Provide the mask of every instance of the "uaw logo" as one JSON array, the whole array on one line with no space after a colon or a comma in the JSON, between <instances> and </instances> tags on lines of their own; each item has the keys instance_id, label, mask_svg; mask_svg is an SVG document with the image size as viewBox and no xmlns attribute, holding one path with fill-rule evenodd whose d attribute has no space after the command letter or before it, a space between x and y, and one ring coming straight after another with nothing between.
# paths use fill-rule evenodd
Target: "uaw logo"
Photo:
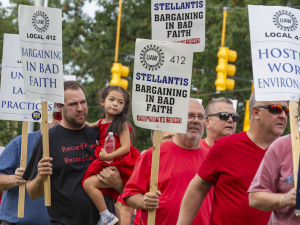
<instances>
[{"instance_id":1,"label":"uaw logo","mask_svg":"<svg viewBox=\"0 0 300 225\"><path fill-rule=\"evenodd\" d=\"M36 31L41 32L41 33L46 31L49 27L49 19L47 15L46 13L45 15L45 13L41 11L36 11L38 12L35 12L32 18L32 22L33 26L34 27Z\"/></svg>"},{"instance_id":2,"label":"uaw logo","mask_svg":"<svg viewBox=\"0 0 300 225\"><path fill-rule=\"evenodd\" d=\"M162 49L155 45L150 44L152 45L147 45L147 46L143 48L140 54L140 59L143 66L150 71L158 70L159 69L163 66L164 60L164 54L162 50Z\"/></svg>"},{"instance_id":3,"label":"uaw logo","mask_svg":"<svg viewBox=\"0 0 300 225\"><path fill-rule=\"evenodd\" d=\"M32 119L35 120L40 120L41 116L41 113L38 111L34 111L32 114Z\"/></svg>"},{"instance_id":4,"label":"uaw logo","mask_svg":"<svg viewBox=\"0 0 300 225\"><path fill-rule=\"evenodd\" d=\"M297 29L298 23L297 19L294 14L286 10L280 10L274 14L273 18L273 22L278 29L285 31L294 31Z\"/></svg>"}]
</instances>

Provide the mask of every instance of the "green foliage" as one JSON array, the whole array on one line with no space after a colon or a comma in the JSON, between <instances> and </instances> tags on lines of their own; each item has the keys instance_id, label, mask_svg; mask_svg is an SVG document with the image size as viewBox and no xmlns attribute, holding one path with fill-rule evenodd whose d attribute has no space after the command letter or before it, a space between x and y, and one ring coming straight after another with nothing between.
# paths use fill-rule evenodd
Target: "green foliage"
<instances>
[{"instance_id":1,"label":"green foliage","mask_svg":"<svg viewBox=\"0 0 300 225\"><path fill-rule=\"evenodd\" d=\"M237 132L242 132L245 103L251 94L252 66L247 5L285 5L289 2L292 6L299 5L299 0L232 0L228 1L220 0L209 0L206 6L206 38L205 51L201 53L194 53L192 85L197 91L191 90L191 97L203 99L204 107L211 99L223 96L229 98L239 100L237 112L242 116L237 126ZM89 108L89 114L88 121L96 121L101 117L96 96L97 91L107 84L111 78L110 70L115 59L115 53L117 22L119 9L117 0L96 0L100 8L95 14L95 18L91 18L82 11L83 7L87 0L49 0L49 6L62 9L63 19L62 23L63 33L63 59L65 75L76 75L78 81L82 82L86 89ZM131 91L135 44L136 38L151 39L151 0L127 0L123 1L119 52L117 61L130 68L128 91ZM234 63L238 69L234 78L236 82L234 90L216 93L214 84L216 77L217 56L216 55L221 44L221 38L223 15L223 7L228 7L225 45L231 49L237 51L237 61ZM0 6L0 33L18 33L17 20L18 4L24 4L33 5L33 0L10 0L13 4L11 11ZM5 121L0 121L0 145L6 145L12 138L21 132L21 123ZM134 145L141 150L151 147L150 131L135 127L138 141ZM0 38L0 57L2 57L3 34ZM284 133L289 133L289 126Z\"/></svg>"}]
</instances>

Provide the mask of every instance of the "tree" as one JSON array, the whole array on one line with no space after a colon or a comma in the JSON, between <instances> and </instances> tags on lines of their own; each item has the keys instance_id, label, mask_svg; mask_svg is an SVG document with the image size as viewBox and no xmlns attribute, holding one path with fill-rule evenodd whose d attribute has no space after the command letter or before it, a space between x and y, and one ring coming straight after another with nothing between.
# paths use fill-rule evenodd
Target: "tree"
<instances>
[{"instance_id":1,"label":"tree","mask_svg":"<svg viewBox=\"0 0 300 225\"><path fill-rule=\"evenodd\" d=\"M194 53L194 59L192 79L192 84L195 90L191 90L191 97L203 99L204 107L212 98L225 97L239 100L237 111L242 117L237 126L237 133L243 129L243 119L246 101L249 97L251 92L252 68L250 45L250 38L247 5L287 5L295 6L300 3L295 0L286 1L282 0L212 0L206 2L206 44L205 51L201 53ZM96 13L95 19L83 14L82 7L87 0L65 0L61 2L57 0L51 0L49 7L61 8L63 16L63 53L64 73L76 75L78 81L82 82L86 89L89 108L89 121L99 120L101 113L98 108L96 95L98 90L108 84L111 78L110 70L114 61L117 19L118 15L118 0L96 0L100 8ZM151 39L151 1L147 0L123 0L119 54L118 62L130 68L128 91L131 91L135 44L136 38ZM235 64L238 69L234 78L236 82L234 90L216 93L214 83L216 78L217 54L221 41L222 19L223 7L227 7L227 21L225 45L231 49L237 51L238 56ZM4 18L4 23L11 24L15 30L9 31L10 25L5 26L1 32L15 33L17 28L16 22L18 3L22 2L33 5L32 1L11 0L14 4L11 14L0 12L0 19ZM150 131L136 127L138 142L134 144L138 149L142 150L151 146ZM288 126L285 132L289 134L290 130Z\"/></svg>"}]
</instances>

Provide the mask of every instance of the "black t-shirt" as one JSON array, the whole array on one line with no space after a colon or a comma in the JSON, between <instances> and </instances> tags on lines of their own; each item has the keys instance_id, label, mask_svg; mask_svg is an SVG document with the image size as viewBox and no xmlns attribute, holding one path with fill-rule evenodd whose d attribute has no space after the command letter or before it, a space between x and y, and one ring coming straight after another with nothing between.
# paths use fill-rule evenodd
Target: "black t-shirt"
<instances>
[{"instance_id":1,"label":"black t-shirt","mask_svg":"<svg viewBox=\"0 0 300 225\"><path fill-rule=\"evenodd\" d=\"M51 205L48 209L48 213L50 218L51 224L80 225L96 225L100 217L97 209L82 187L81 182L86 170L92 161L95 159L94 152L96 144L96 140L98 140L98 131L87 126L79 130L73 130L67 129L59 125L49 129L49 154L53 159L52 163L53 173L50 178L51 182ZM40 137L35 144L31 158L24 173L23 178L26 180L33 180L37 174L37 165L41 158L43 153L42 144L42 137ZM111 200L109 196L105 196L106 204L110 212L115 213L113 201Z\"/></svg>"}]
</instances>

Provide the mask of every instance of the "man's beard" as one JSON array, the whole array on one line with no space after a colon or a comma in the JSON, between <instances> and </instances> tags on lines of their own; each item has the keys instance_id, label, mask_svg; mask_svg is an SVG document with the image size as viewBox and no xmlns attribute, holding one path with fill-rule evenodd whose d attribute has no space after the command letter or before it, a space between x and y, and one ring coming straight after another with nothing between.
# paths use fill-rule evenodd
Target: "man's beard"
<instances>
[{"instance_id":1,"label":"man's beard","mask_svg":"<svg viewBox=\"0 0 300 225\"><path fill-rule=\"evenodd\" d=\"M81 127L84 125L86 119L86 115L83 116L85 116L84 120L77 121L75 117L74 118L65 114L64 117L64 118L68 124L72 125L71 126L80 128Z\"/></svg>"}]
</instances>

